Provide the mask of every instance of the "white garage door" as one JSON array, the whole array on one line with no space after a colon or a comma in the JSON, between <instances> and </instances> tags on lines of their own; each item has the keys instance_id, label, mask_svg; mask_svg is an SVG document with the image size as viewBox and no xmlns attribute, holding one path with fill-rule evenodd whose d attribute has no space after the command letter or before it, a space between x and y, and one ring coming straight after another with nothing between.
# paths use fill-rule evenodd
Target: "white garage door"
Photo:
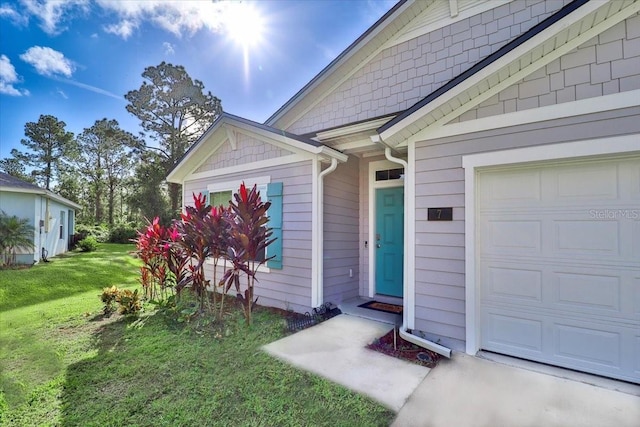
<instances>
[{"instance_id":1,"label":"white garage door","mask_svg":"<svg viewBox=\"0 0 640 427\"><path fill-rule=\"evenodd\" d=\"M640 157L588 160L487 170L478 174L478 193L479 273L481 292L481 345L483 349L634 382L640 383Z\"/></svg>"}]
</instances>

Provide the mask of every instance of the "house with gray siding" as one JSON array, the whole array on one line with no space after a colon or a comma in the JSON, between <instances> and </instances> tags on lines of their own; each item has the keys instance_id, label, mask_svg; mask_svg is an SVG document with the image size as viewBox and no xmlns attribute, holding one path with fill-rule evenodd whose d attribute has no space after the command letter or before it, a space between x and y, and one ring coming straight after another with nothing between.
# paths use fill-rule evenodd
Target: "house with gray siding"
<instances>
[{"instance_id":1,"label":"house with gray siding","mask_svg":"<svg viewBox=\"0 0 640 427\"><path fill-rule=\"evenodd\" d=\"M224 113L172 171L167 180L183 184L183 198L187 204L195 192L224 198L242 182L257 184L276 207L272 219L281 244L268 255L277 255L274 264L265 266L256 291L261 303L303 312L329 301L338 305L358 297L403 305L402 336L448 356L451 350L472 354L487 351L640 383L640 1L605 0L422 1L402 0L262 124Z\"/></svg>"},{"instance_id":2,"label":"house with gray siding","mask_svg":"<svg viewBox=\"0 0 640 427\"><path fill-rule=\"evenodd\" d=\"M69 251L69 245L75 229L75 213L81 206L55 193L19 179L5 173L0 172L0 211L4 211L9 216L16 216L22 219L27 219L34 230L33 237L34 250L18 249L16 261L21 264L34 264L42 260L43 256L51 257Z\"/></svg>"}]
</instances>

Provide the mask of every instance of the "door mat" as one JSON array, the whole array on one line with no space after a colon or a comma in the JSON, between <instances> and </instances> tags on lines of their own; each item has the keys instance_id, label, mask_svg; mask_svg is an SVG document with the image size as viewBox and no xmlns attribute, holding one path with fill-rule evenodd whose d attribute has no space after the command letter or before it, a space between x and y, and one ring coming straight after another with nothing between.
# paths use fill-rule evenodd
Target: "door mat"
<instances>
[{"instance_id":1,"label":"door mat","mask_svg":"<svg viewBox=\"0 0 640 427\"><path fill-rule=\"evenodd\" d=\"M359 307L395 314L402 314L403 308L402 306L374 301L370 301L357 306Z\"/></svg>"}]
</instances>

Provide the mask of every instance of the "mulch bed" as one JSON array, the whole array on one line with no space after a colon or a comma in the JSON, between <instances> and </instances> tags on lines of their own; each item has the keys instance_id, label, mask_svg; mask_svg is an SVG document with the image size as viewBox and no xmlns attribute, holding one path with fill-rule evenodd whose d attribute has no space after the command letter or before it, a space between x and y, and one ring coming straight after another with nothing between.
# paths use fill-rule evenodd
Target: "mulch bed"
<instances>
[{"instance_id":1,"label":"mulch bed","mask_svg":"<svg viewBox=\"0 0 640 427\"><path fill-rule=\"evenodd\" d=\"M399 335L395 328L380 338L378 338L368 345L367 348L387 355L408 361L413 363L431 368L436 366L440 356L436 353L418 346L403 339ZM394 332L396 336L396 346L394 349Z\"/></svg>"}]
</instances>

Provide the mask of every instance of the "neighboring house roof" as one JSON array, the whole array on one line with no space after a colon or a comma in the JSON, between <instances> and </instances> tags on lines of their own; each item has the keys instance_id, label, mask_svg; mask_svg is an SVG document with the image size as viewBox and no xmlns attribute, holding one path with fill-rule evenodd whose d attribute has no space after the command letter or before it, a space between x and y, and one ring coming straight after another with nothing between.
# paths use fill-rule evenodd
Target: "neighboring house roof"
<instances>
[{"instance_id":1,"label":"neighboring house roof","mask_svg":"<svg viewBox=\"0 0 640 427\"><path fill-rule=\"evenodd\" d=\"M347 156L317 141L281 130L234 115L227 113L222 113L203 135L197 140L181 158L167 176L167 181L179 183L191 172L210 156L220 141L213 141L213 136L218 132L224 132L221 139L226 140L235 146L235 136L231 129L243 130L259 137L273 140L283 144L290 148L318 155L324 158L335 158L342 162L346 161Z\"/></svg>"},{"instance_id":2,"label":"neighboring house roof","mask_svg":"<svg viewBox=\"0 0 640 427\"><path fill-rule=\"evenodd\" d=\"M376 130L384 142L392 146L405 145L412 136L434 124L444 124L458 116L564 54L570 51L591 38L637 12L640 7L640 3L618 4L623 8L612 8L608 2L591 2L587 0L575 0L451 80Z\"/></svg>"},{"instance_id":3,"label":"neighboring house roof","mask_svg":"<svg viewBox=\"0 0 640 427\"><path fill-rule=\"evenodd\" d=\"M44 196L75 209L81 209L81 206L55 193L5 173L0 172L0 191L3 191L17 193L24 193L40 195Z\"/></svg>"}]
</instances>

